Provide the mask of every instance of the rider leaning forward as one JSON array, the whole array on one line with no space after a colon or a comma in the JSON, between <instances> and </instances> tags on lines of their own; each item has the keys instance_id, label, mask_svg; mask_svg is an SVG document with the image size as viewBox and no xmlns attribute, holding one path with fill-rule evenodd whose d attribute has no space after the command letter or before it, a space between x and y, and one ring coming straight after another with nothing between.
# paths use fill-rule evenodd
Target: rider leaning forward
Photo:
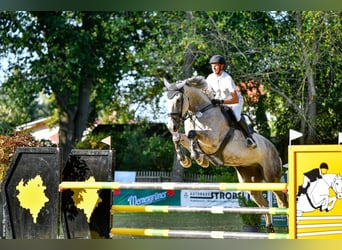
<instances>
[{"instance_id":1,"label":"rider leaning forward","mask_svg":"<svg viewBox=\"0 0 342 250\"><path fill-rule=\"evenodd\" d=\"M224 71L226 64L224 57L220 55L215 55L211 57L210 62L213 73L209 74L207 78L207 82L215 92L215 99L211 100L213 105L223 105L227 106L231 108L240 127L246 139L247 147L254 148L256 147L256 143L252 136L251 132L247 125L245 121L241 116L241 113L244 101L242 95L238 92L235 84L232 78L229 74Z\"/></svg>"}]
</instances>

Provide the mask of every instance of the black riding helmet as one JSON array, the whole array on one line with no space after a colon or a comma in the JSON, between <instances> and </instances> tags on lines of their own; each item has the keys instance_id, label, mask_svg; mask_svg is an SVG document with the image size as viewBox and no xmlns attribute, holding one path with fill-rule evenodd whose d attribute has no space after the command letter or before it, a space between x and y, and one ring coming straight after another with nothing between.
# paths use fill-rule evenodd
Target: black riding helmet
<instances>
[{"instance_id":1,"label":"black riding helmet","mask_svg":"<svg viewBox=\"0 0 342 250\"><path fill-rule=\"evenodd\" d=\"M320 165L320 169L327 169L328 171L328 164L324 162L323 161Z\"/></svg>"},{"instance_id":2,"label":"black riding helmet","mask_svg":"<svg viewBox=\"0 0 342 250\"><path fill-rule=\"evenodd\" d=\"M226 62L223 56L219 55L215 55L211 57L209 61L209 64L217 63L222 64L224 64L225 66Z\"/></svg>"}]
</instances>

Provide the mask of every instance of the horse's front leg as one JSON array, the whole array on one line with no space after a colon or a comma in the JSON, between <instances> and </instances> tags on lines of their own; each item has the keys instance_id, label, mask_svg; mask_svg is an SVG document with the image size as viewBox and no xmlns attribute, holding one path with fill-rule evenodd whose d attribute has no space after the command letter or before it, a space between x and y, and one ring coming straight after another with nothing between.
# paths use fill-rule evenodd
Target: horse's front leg
<instances>
[{"instance_id":1,"label":"horse's front leg","mask_svg":"<svg viewBox=\"0 0 342 250\"><path fill-rule=\"evenodd\" d=\"M199 152L197 149L199 148L197 138L197 134L195 130L191 130L188 134L188 137L190 145L190 150L191 158L195 160L198 164L204 168L206 168L209 166L209 162L208 160L203 153L204 152Z\"/></svg>"},{"instance_id":2,"label":"horse's front leg","mask_svg":"<svg viewBox=\"0 0 342 250\"><path fill-rule=\"evenodd\" d=\"M173 133L172 135L172 139L174 144L176 153L177 155L177 159L184 168L188 168L191 167L191 161L182 151L181 146L180 148L181 142L181 137L182 137L180 133Z\"/></svg>"},{"instance_id":3,"label":"horse's front leg","mask_svg":"<svg viewBox=\"0 0 342 250\"><path fill-rule=\"evenodd\" d=\"M314 207L319 208L320 211L328 211L330 210L329 207L330 200L328 195L323 195L318 197L314 197L312 194L311 198L312 197L311 201ZM333 204L334 206L334 203Z\"/></svg>"},{"instance_id":4,"label":"horse's front leg","mask_svg":"<svg viewBox=\"0 0 342 250\"><path fill-rule=\"evenodd\" d=\"M188 138L190 141L190 148L191 158L194 159L198 159L200 154L197 150L198 147L197 142L197 132L194 130L190 130L188 134Z\"/></svg>"},{"instance_id":5,"label":"horse's front leg","mask_svg":"<svg viewBox=\"0 0 342 250\"><path fill-rule=\"evenodd\" d=\"M335 197L328 197L327 203L327 207L325 209L327 212L334 208L334 206L336 202L337 198Z\"/></svg>"}]
</instances>

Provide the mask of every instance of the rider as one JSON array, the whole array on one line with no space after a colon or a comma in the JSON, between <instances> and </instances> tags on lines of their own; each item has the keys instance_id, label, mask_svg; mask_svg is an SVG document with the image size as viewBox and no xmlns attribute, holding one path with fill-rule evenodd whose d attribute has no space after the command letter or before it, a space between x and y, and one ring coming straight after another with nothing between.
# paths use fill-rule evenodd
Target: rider
<instances>
[{"instance_id":1,"label":"rider","mask_svg":"<svg viewBox=\"0 0 342 250\"><path fill-rule=\"evenodd\" d=\"M319 168L315 168L305 173L304 174L304 178L303 183L300 187L299 185L299 190L297 194L297 196L299 196L302 194L308 193L307 192L308 187L309 189L310 183L317 181L317 180L322 178L322 175L326 174L328 170L328 164L324 162L322 162Z\"/></svg>"},{"instance_id":2,"label":"rider","mask_svg":"<svg viewBox=\"0 0 342 250\"><path fill-rule=\"evenodd\" d=\"M241 129L243 133L246 138L247 147L254 148L257 146L255 141L252 136L251 132L247 125L245 121L241 116L241 112L243 105L244 101L242 95L237 91L236 86L232 78L229 74L224 71L226 64L224 57L220 55L213 55L209 61L210 62L213 73L209 74L207 78L207 81L210 87L214 90L215 94L215 99L211 100L214 106L223 104L231 108Z\"/></svg>"}]
</instances>

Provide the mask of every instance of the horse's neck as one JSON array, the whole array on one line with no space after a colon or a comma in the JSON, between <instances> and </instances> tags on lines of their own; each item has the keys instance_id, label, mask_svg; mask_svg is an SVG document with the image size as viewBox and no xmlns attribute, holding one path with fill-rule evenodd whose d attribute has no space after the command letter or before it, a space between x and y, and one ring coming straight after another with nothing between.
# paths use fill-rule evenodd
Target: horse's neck
<instances>
[{"instance_id":1,"label":"horse's neck","mask_svg":"<svg viewBox=\"0 0 342 250\"><path fill-rule=\"evenodd\" d=\"M331 187L333 183L335 178L336 178L336 174L323 174L322 177L323 181L330 187Z\"/></svg>"},{"instance_id":2,"label":"horse's neck","mask_svg":"<svg viewBox=\"0 0 342 250\"><path fill-rule=\"evenodd\" d=\"M186 93L186 94L189 98L189 110L194 113L196 113L197 112L211 103L209 98L199 89L193 87L190 91L190 87L188 87Z\"/></svg>"}]
</instances>

